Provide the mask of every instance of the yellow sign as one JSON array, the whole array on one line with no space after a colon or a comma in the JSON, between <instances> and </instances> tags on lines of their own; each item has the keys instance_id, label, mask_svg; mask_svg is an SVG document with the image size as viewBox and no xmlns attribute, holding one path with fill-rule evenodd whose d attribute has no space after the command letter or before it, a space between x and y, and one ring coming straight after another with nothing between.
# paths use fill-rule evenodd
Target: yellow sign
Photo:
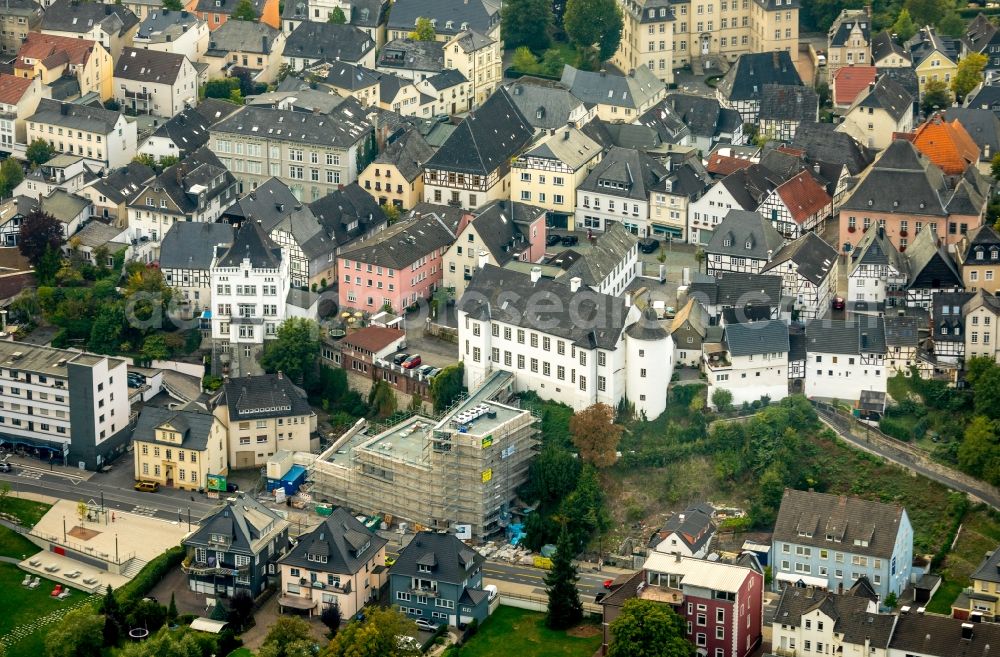
<instances>
[{"instance_id":1,"label":"yellow sign","mask_svg":"<svg viewBox=\"0 0 1000 657\"><path fill-rule=\"evenodd\" d=\"M492 478L492 469L488 469L482 472L482 483L486 483L490 481Z\"/></svg>"},{"instance_id":2,"label":"yellow sign","mask_svg":"<svg viewBox=\"0 0 1000 657\"><path fill-rule=\"evenodd\" d=\"M550 558L538 556L533 557L533 566L537 568L548 570L552 568L552 562Z\"/></svg>"},{"instance_id":3,"label":"yellow sign","mask_svg":"<svg viewBox=\"0 0 1000 657\"><path fill-rule=\"evenodd\" d=\"M492 434L485 436L482 440L482 448L485 449L491 446L493 442L493 438Z\"/></svg>"}]
</instances>

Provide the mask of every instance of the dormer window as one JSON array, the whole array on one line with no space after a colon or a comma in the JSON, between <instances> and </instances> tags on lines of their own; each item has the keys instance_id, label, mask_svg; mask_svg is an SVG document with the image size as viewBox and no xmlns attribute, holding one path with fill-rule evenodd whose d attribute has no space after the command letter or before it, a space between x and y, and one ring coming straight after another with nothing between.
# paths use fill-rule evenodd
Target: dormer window
<instances>
[{"instance_id":1,"label":"dormer window","mask_svg":"<svg viewBox=\"0 0 1000 657\"><path fill-rule=\"evenodd\" d=\"M732 240L728 238L726 238L723 243L724 248L725 247L731 247L732 245Z\"/></svg>"},{"instance_id":2,"label":"dormer window","mask_svg":"<svg viewBox=\"0 0 1000 657\"><path fill-rule=\"evenodd\" d=\"M983 250L979 249L978 248L975 252L975 259L978 260L982 260L984 256ZM993 254L996 252L991 252L991 256L995 257Z\"/></svg>"},{"instance_id":3,"label":"dormer window","mask_svg":"<svg viewBox=\"0 0 1000 657\"><path fill-rule=\"evenodd\" d=\"M431 573L431 567L427 565L421 564L419 565L418 566L418 572L423 573Z\"/></svg>"},{"instance_id":4,"label":"dormer window","mask_svg":"<svg viewBox=\"0 0 1000 657\"><path fill-rule=\"evenodd\" d=\"M1000 256L1000 251L996 248L992 248L990 254L990 259L993 260L997 260Z\"/></svg>"},{"instance_id":5,"label":"dormer window","mask_svg":"<svg viewBox=\"0 0 1000 657\"><path fill-rule=\"evenodd\" d=\"M752 242L748 240L746 243L746 249L748 250L752 249Z\"/></svg>"}]
</instances>

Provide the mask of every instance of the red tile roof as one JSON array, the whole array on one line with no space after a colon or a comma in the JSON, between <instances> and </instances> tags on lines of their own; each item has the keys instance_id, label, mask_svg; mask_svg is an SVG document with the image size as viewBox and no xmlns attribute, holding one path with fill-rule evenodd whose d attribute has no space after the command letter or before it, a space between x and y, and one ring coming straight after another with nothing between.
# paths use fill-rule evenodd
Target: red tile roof
<instances>
[{"instance_id":1,"label":"red tile roof","mask_svg":"<svg viewBox=\"0 0 1000 657\"><path fill-rule=\"evenodd\" d=\"M850 106L860 93L868 89L869 85L874 84L876 80L876 68L871 66L848 66L838 69L834 75L833 90L833 101L836 106Z\"/></svg>"},{"instance_id":2,"label":"red tile roof","mask_svg":"<svg viewBox=\"0 0 1000 657\"><path fill-rule=\"evenodd\" d=\"M962 175L969 165L978 163L980 152L978 146L957 119L950 122L943 118L940 113L936 113L914 131L913 144L929 159L949 175Z\"/></svg>"},{"instance_id":3,"label":"red tile roof","mask_svg":"<svg viewBox=\"0 0 1000 657\"><path fill-rule=\"evenodd\" d=\"M22 69L33 69L35 65L26 63L24 59L40 60L48 68L64 63L69 63L77 65L85 63L93 50L95 42L91 40L64 37L33 32L29 32L28 37L19 50L17 59L14 66Z\"/></svg>"},{"instance_id":4,"label":"red tile roof","mask_svg":"<svg viewBox=\"0 0 1000 657\"><path fill-rule=\"evenodd\" d=\"M406 336L402 330L377 326L369 326L351 333L342 340L343 344L358 348L369 352L376 353L387 347L395 341Z\"/></svg>"},{"instance_id":5,"label":"red tile roof","mask_svg":"<svg viewBox=\"0 0 1000 657\"><path fill-rule=\"evenodd\" d=\"M15 105L20 101L25 91L32 85L32 79L22 78L6 73L0 73L0 103L11 105Z\"/></svg>"},{"instance_id":6,"label":"red tile roof","mask_svg":"<svg viewBox=\"0 0 1000 657\"><path fill-rule=\"evenodd\" d=\"M776 191L796 222L800 224L826 207L831 204L832 200L823 187L808 171L803 171L778 187Z\"/></svg>"},{"instance_id":7,"label":"red tile roof","mask_svg":"<svg viewBox=\"0 0 1000 657\"><path fill-rule=\"evenodd\" d=\"M736 171L750 167L754 163L751 160L713 153L710 157L706 168L709 173L719 176L727 176Z\"/></svg>"}]
</instances>

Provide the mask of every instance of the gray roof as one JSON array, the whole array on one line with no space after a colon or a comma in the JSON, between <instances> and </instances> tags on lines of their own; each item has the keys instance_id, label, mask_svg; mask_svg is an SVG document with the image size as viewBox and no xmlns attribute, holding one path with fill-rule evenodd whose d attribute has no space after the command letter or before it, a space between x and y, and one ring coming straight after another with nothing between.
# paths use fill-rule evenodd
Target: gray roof
<instances>
[{"instance_id":1,"label":"gray roof","mask_svg":"<svg viewBox=\"0 0 1000 657\"><path fill-rule=\"evenodd\" d=\"M724 329L724 339L729 353L735 357L775 353L784 354L789 352L789 334L787 324L781 320L761 321L737 323L727 323Z\"/></svg>"},{"instance_id":2,"label":"gray roof","mask_svg":"<svg viewBox=\"0 0 1000 657\"><path fill-rule=\"evenodd\" d=\"M354 182L323 197L309 204L309 208L320 222L328 236L332 238L338 246L344 246L381 225L387 223L387 218L375 199Z\"/></svg>"},{"instance_id":3,"label":"gray roof","mask_svg":"<svg viewBox=\"0 0 1000 657\"><path fill-rule=\"evenodd\" d=\"M686 140L692 135L693 131L686 123L682 114L675 110L674 105L668 98L656 104L649 110L639 117L638 124L655 131L659 140L663 143L678 144ZM714 126L712 131L709 137L715 137ZM716 111L714 119L718 118L720 112Z\"/></svg>"},{"instance_id":4,"label":"gray roof","mask_svg":"<svg viewBox=\"0 0 1000 657\"><path fill-rule=\"evenodd\" d=\"M493 256L499 267L503 266L530 245L526 235L521 230L545 215L546 209L518 202L501 200L493 202L479 209L469 225L474 227L484 246Z\"/></svg>"},{"instance_id":5,"label":"gray roof","mask_svg":"<svg viewBox=\"0 0 1000 657\"><path fill-rule=\"evenodd\" d=\"M145 205L142 201L142 192L149 186L159 188L174 202L181 214L194 213L198 207L198 194L195 190L196 186L204 187L206 203L234 188L235 178L222 164L214 153L206 145L188 154L183 160L164 170L159 176L143 185L130 201L130 205Z\"/></svg>"},{"instance_id":6,"label":"gray roof","mask_svg":"<svg viewBox=\"0 0 1000 657\"><path fill-rule=\"evenodd\" d=\"M227 20L226 22L211 32L208 53L214 56L223 56L230 52L242 52L260 54L270 53L270 49L280 32L267 24L256 21Z\"/></svg>"},{"instance_id":7,"label":"gray roof","mask_svg":"<svg viewBox=\"0 0 1000 657\"><path fill-rule=\"evenodd\" d=\"M722 132L731 132L742 124L742 120L738 112L723 108L717 99L690 94L678 93L671 93L664 102L668 103L694 135L707 138L715 138ZM659 111L655 108L649 112Z\"/></svg>"},{"instance_id":8,"label":"gray roof","mask_svg":"<svg viewBox=\"0 0 1000 657\"><path fill-rule=\"evenodd\" d=\"M889 646L893 654L909 654L932 655L939 657L984 657L990 655L1000 643L1000 625L993 623L974 623L970 629L970 639L963 638L963 625L968 622L957 618L932 614L919 614L910 612L898 616Z\"/></svg>"},{"instance_id":9,"label":"gray roof","mask_svg":"<svg viewBox=\"0 0 1000 657\"><path fill-rule=\"evenodd\" d=\"M569 121L570 115L584 103L575 96L560 82L525 76L509 84L507 88L515 104L532 126L538 129L556 129L565 126Z\"/></svg>"},{"instance_id":10,"label":"gray roof","mask_svg":"<svg viewBox=\"0 0 1000 657\"><path fill-rule=\"evenodd\" d=\"M383 150L374 161L375 164L389 164L394 165L408 182L412 182L423 173L424 165L433 155L435 151L426 141L417 129L411 128L388 142Z\"/></svg>"},{"instance_id":11,"label":"gray roof","mask_svg":"<svg viewBox=\"0 0 1000 657\"><path fill-rule=\"evenodd\" d=\"M432 76L426 78L424 81L437 91L443 91L456 86L469 83L469 81L462 73L455 69L445 69L440 72Z\"/></svg>"},{"instance_id":12,"label":"gray roof","mask_svg":"<svg viewBox=\"0 0 1000 657\"><path fill-rule=\"evenodd\" d=\"M788 263L795 263L798 275L806 279L815 286L819 286L829 275L832 269L837 262L838 253L836 249L830 245L815 233L807 232L795 240L781 247L764 269L762 273L780 273L780 269Z\"/></svg>"},{"instance_id":13,"label":"gray roof","mask_svg":"<svg viewBox=\"0 0 1000 657\"><path fill-rule=\"evenodd\" d=\"M772 308L780 303L782 296L782 280L780 276L726 271L717 277L709 276L693 281L690 286L689 297L695 298L703 305L737 306L742 307L747 306L766 305Z\"/></svg>"},{"instance_id":14,"label":"gray roof","mask_svg":"<svg viewBox=\"0 0 1000 657\"><path fill-rule=\"evenodd\" d=\"M124 233L124 229L103 222L95 218L89 222L73 236L73 240L81 246L95 249L106 245L110 242Z\"/></svg>"},{"instance_id":15,"label":"gray roof","mask_svg":"<svg viewBox=\"0 0 1000 657\"><path fill-rule=\"evenodd\" d=\"M806 323L806 342L808 351L842 355L858 355L864 353L886 353L884 325L881 317L860 317L850 320L815 319Z\"/></svg>"},{"instance_id":16,"label":"gray roof","mask_svg":"<svg viewBox=\"0 0 1000 657\"><path fill-rule=\"evenodd\" d=\"M869 41L871 33L871 20L864 9L857 9L851 10L845 9L834 21L828 32L828 43L830 47L838 47L844 45L856 26L859 28L865 41Z\"/></svg>"},{"instance_id":17,"label":"gray roof","mask_svg":"<svg viewBox=\"0 0 1000 657\"><path fill-rule=\"evenodd\" d=\"M994 112L1000 112L1000 85L994 83L981 86L978 91L968 96L965 100L965 106L983 109L988 109Z\"/></svg>"},{"instance_id":18,"label":"gray roof","mask_svg":"<svg viewBox=\"0 0 1000 657\"><path fill-rule=\"evenodd\" d=\"M444 43L437 41L416 41L407 37L390 41L383 46L379 52L376 65L380 69L387 68L393 70L401 70L427 72L437 72L444 69Z\"/></svg>"},{"instance_id":19,"label":"gray roof","mask_svg":"<svg viewBox=\"0 0 1000 657\"><path fill-rule=\"evenodd\" d=\"M907 67L876 67L876 77L886 77L893 80L909 93L912 98L917 99L919 96L919 85L916 72L914 69Z\"/></svg>"},{"instance_id":20,"label":"gray roof","mask_svg":"<svg viewBox=\"0 0 1000 657\"><path fill-rule=\"evenodd\" d=\"M243 493L237 493L231 500L227 499L223 507L210 516L202 520L197 530L181 542L185 545L203 547L218 544L212 541L213 536L224 536L229 547L224 550L248 555L254 553L253 544L273 530L287 528L288 522L280 517L277 513ZM267 548L267 544L261 544L257 550L258 554ZM284 549L284 545L276 545L275 554Z\"/></svg>"},{"instance_id":21,"label":"gray roof","mask_svg":"<svg viewBox=\"0 0 1000 657\"><path fill-rule=\"evenodd\" d=\"M868 92L858 97L852 107L881 109L886 111L894 121L898 121L908 113L912 113L914 99L912 95L897 82L888 76L882 75Z\"/></svg>"},{"instance_id":22,"label":"gray roof","mask_svg":"<svg viewBox=\"0 0 1000 657\"><path fill-rule=\"evenodd\" d=\"M296 208L302 204L292 193L288 186L278 178L271 177L254 189L239 199L235 204L225 211L227 218L238 218L240 223L246 219L253 221L260 222L265 233L269 234L279 222Z\"/></svg>"},{"instance_id":23,"label":"gray roof","mask_svg":"<svg viewBox=\"0 0 1000 657\"><path fill-rule=\"evenodd\" d=\"M50 214L58 220L68 224L79 217L90 205L90 200L57 188L48 195L40 198L41 210Z\"/></svg>"},{"instance_id":24,"label":"gray roof","mask_svg":"<svg viewBox=\"0 0 1000 657\"><path fill-rule=\"evenodd\" d=\"M332 62L328 68L324 82L335 87L352 91L369 87L379 83L381 74L374 70L346 62Z\"/></svg>"},{"instance_id":25,"label":"gray roof","mask_svg":"<svg viewBox=\"0 0 1000 657\"><path fill-rule=\"evenodd\" d=\"M155 83L172 85L176 82L184 63L187 59L185 55L171 53L154 50L125 47L115 65L114 77L148 83Z\"/></svg>"},{"instance_id":26,"label":"gray roof","mask_svg":"<svg viewBox=\"0 0 1000 657\"><path fill-rule=\"evenodd\" d=\"M212 128L214 133L232 133L278 141L286 141L300 144L330 146L347 149L361 141L371 132L371 126L367 121L363 110L354 98L347 98L329 114L314 114L290 110L282 110L253 106L244 107L241 111L221 121Z\"/></svg>"},{"instance_id":27,"label":"gray roof","mask_svg":"<svg viewBox=\"0 0 1000 657\"><path fill-rule=\"evenodd\" d=\"M214 419L212 414L200 408L172 410L163 407L145 406L139 415L133 435L135 441L151 442L200 451L206 449ZM155 429L167 423L182 435L180 444L173 442L156 440Z\"/></svg>"},{"instance_id":28,"label":"gray roof","mask_svg":"<svg viewBox=\"0 0 1000 657\"><path fill-rule=\"evenodd\" d=\"M233 378L225 382L221 395L215 400L228 406L230 421L308 415L312 413L304 392L279 373Z\"/></svg>"},{"instance_id":29,"label":"gray roof","mask_svg":"<svg viewBox=\"0 0 1000 657\"><path fill-rule=\"evenodd\" d=\"M888 559L893 556L896 539L902 527L905 510L902 506L852 497L789 489L785 489L773 532L773 540L822 548L840 550L853 554L859 554ZM867 542L867 546L855 544L855 541Z\"/></svg>"},{"instance_id":30,"label":"gray roof","mask_svg":"<svg viewBox=\"0 0 1000 657\"><path fill-rule=\"evenodd\" d=\"M160 248L159 269L178 269L209 270L211 265L216 246L222 244L232 244L234 231L232 225L226 223L174 222L163 237Z\"/></svg>"},{"instance_id":31,"label":"gray roof","mask_svg":"<svg viewBox=\"0 0 1000 657\"><path fill-rule=\"evenodd\" d=\"M441 582L460 585L481 568L485 562L485 558L475 550L466 545L453 534L423 531L417 533L406 547L401 550L394 565L390 568L390 575L400 575L414 577L430 577ZM419 566L429 567L431 572L421 574Z\"/></svg>"},{"instance_id":32,"label":"gray roof","mask_svg":"<svg viewBox=\"0 0 1000 657\"><path fill-rule=\"evenodd\" d=\"M559 281L544 278L532 283L530 274L497 267L488 264L474 275L464 295L457 303L458 310L466 312L471 318L480 321L493 320L533 329L544 326L546 333L565 339L584 348L614 349L618 343L628 312L624 299L601 294L582 286L574 295L562 275Z\"/></svg>"},{"instance_id":33,"label":"gray roof","mask_svg":"<svg viewBox=\"0 0 1000 657\"><path fill-rule=\"evenodd\" d=\"M455 44L459 46L464 53L471 53L482 49L494 43L493 39L477 31L470 29L459 33L455 38Z\"/></svg>"},{"instance_id":34,"label":"gray roof","mask_svg":"<svg viewBox=\"0 0 1000 657\"><path fill-rule=\"evenodd\" d=\"M696 552L715 535L716 528L712 520L714 509L710 504L704 503L692 506L679 513L673 513L669 516L661 530L654 534L648 544L649 548L654 548L670 534L676 533L692 552Z\"/></svg>"},{"instance_id":35,"label":"gray roof","mask_svg":"<svg viewBox=\"0 0 1000 657\"><path fill-rule=\"evenodd\" d=\"M935 27L927 26L919 30L906 44L910 51L913 66L917 67L927 58L935 52L939 52L954 62L958 60L958 49L960 44L960 40L949 38L942 38L938 35Z\"/></svg>"},{"instance_id":36,"label":"gray roof","mask_svg":"<svg viewBox=\"0 0 1000 657\"><path fill-rule=\"evenodd\" d=\"M735 209L729 211L723 220L717 227L705 249L705 253L744 257L767 261L782 247L784 240L771 223L758 213Z\"/></svg>"},{"instance_id":37,"label":"gray roof","mask_svg":"<svg viewBox=\"0 0 1000 657\"><path fill-rule=\"evenodd\" d=\"M244 222L236 232L230 246L217 247L216 252L218 259L216 266L222 268L240 267L244 260L249 260L252 268L257 269L278 269L282 258L281 248L276 245L264 231L259 221L250 220Z\"/></svg>"},{"instance_id":38,"label":"gray roof","mask_svg":"<svg viewBox=\"0 0 1000 657\"><path fill-rule=\"evenodd\" d=\"M403 31L413 31L417 18L424 17L432 20L436 34L452 36L464 30L471 29L484 34L489 32L500 20L499 4L486 0L471 0L460 2L452 0L397 0L392 7L387 24L388 30Z\"/></svg>"},{"instance_id":39,"label":"gray roof","mask_svg":"<svg viewBox=\"0 0 1000 657\"><path fill-rule=\"evenodd\" d=\"M886 29L873 37L871 42L872 62L877 62L881 59L892 54L896 54L909 60L910 56L906 49L895 41Z\"/></svg>"},{"instance_id":40,"label":"gray roof","mask_svg":"<svg viewBox=\"0 0 1000 657\"><path fill-rule=\"evenodd\" d=\"M121 112L85 105L80 105L48 99L42 99L39 103L36 111L28 120L33 122L47 124L105 135L111 132L114 127L122 116Z\"/></svg>"},{"instance_id":41,"label":"gray roof","mask_svg":"<svg viewBox=\"0 0 1000 657\"><path fill-rule=\"evenodd\" d=\"M859 182L849 197L842 205L842 209L866 212L890 212L900 214L946 216L945 201L950 196L943 173L908 140L897 139L890 144Z\"/></svg>"},{"instance_id":42,"label":"gray roof","mask_svg":"<svg viewBox=\"0 0 1000 657\"><path fill-rule=\"evenodd\" d=\"M717 89L729 101L752 100L760 100L765 85L772 84L803 86L803 83L787 51L771 52L742 54L737 61L727 72L719 82Z\"/></svg>"},{"instance_id":43,"label":"gray roof","mask_svg":"<svg viewBox=\"0 0 1000 657\"><path fill-rule=\"evenodd\" d=\"M104 177L93 182L91 186L115 204L126 202L131 199L143 184L155 176L154 170L146 165L138 162L131 162L125 166L111 171Z\"/></svg>"},{"instance_id":44,"label":"gray roof","mask_svg":"<svg viewBox=\"0 0 1000 657\"><path fill-rule=\"evenodd\" d=\"M977 264L974 251L982 251L983 255L978 261L985 263L991 260L989 251L1000 247L1000 236L990 224L984 223L983 225L969 231L968 238L968 243L965 250L962 254L962 262L968 264Z\"/></svg>"},{"instance_id":45,"label":"gray roof","mask_svg":"<svg viewBox=\"0 0 1000 657\"><path fill-rule=\"evenodd\" d=\"M554 159L565 164L575 171L601 153L601 146L577 128L568 126L559 130L548 139L538 144L523 154L523 157L532 157L544 159Z\"/></svg>"},{"instance_id":46,"label":"gray roof","mask_svg":"<svg viewBox=\"0 0 1000 657\"><path fill-rule=\"evenodd\" d=\"M857 175L864 171L874 160L874 152L860 144L847 134L835 130L836 126L830 123L820 123L802 122L797 128L791 147L806 151L806 159L810 162L821 162L834 163L846 167L850 175Z\"/></svg>"},{"instance_id":47,"label":"gray roof","mask_svg":"<svg viewBox=\"0 0 1000 657\"><path fill-rule=\"evenodd\" d=\"M908 263L906 256L898 251L886 235L884 230L876 221L869 228L851 252L851 262L849 274L853 273L860 265L888 265L905 276L909 270Z\"/></svg>"},{"instance_id":48,"label":"gray roof","mask_svg":"<svg viewBox=\"0 0 1000 657\"><path fill-rule=\"evenodd\" d=\"M194 14L186 11L174 11L163 9L158 3L140 24L136 39L145 39L155 42L166 41L169 34L172 40L203 21Z\"/></svg>"},{"instance_id":49,"label":"gray roof","mask_svg":"<svg viewBox=\"0 0 1000 657\"><path fill-rule=\"evenodd\" d=\"M663 325L661 321L657 316L656 310L651 306L647 306L638 320L629 326L626 330L626 335L633 339L637 340L655 342L668 337L669 333Z\"/></svg>"},{"instance_id":50,"label":"gray roof","mask_svg":"<svg viewBox=\"0 0 1000 657\"><path fill-rule=\"evenodd\" d=\"M607 231L597 237L586 256L575 261L566 271L565 281L575 276L580 277L583 283L589 286L597 286L619 266L628 259L630 253L637 250L638 238L622 225L616 221Z\"/></svg>"},{"instance_id":51,"label":"gray roof","mask_svg":"<svg viewBox=\"0 0 1000 657\"><path fill-rule=\"evenodd\" d=\"M818 120L819 97L814 89L800 85L772 84L765 84L760 98L759 119L764 120L789 121L814 121Z\"/></svg>"},{"instance_id":52,"label":"gray roof","mask_svg":"<svg viewBox=\"0 0 1000 657\"><path fill-rule=\"evenodd\" d=\"M389 10L390 4L389 0L350 0L351 10L350 24L365 27L376 27L384 24L386 16Z\"/></svg>"},{"instance_id":53,"label":"gray roof","mask_svg":"<svg viewBox=\"0 0 1000 657\"><path fill-rule=\"evenodd\" d=\"M359 573L374 556L388 543L387 539L372 533L344 507L338 507L312 531L299 537L298 544L278 561L282 564L301 567L318 572L351 575Z\"/></svg>"},{"instance_id":54,"label":"gray roof","mask_svg":"<svg viewBox=\"0 0 1000 657\"><path fill-rule=\"evenodd\" d=\"M437 250L448 247L455 241L457 225L449 225L440 217L433 213L400 221L341 254L343 259L399 270L409 266L421 258Z\"/></svg>"},{"instance_id":55,"label":"gray roof","mask_svg":"<svg viewBox=\"0 0 1000 657\"><path fill-rule=\"evenodd\" d=\"M926 224L911 242L905 253L908 264L909 279L907 287L913 289L937 287L941 288L952 287L962 287L962 277L945 243L938 238L937 232L933 230L931 224Z\"/></svg>"},{"instance_id":56,"label":"gray roof","mask_svg":"<svg viewBox=\"0 0 1000 657\"><path fill-rule=\"evenodd\" d=\"M987 554L983 560L970 576L970 579L998 583L1000 583L1000 549L995 549Z\"/></svg>"},{"instance_id":57,"label":"gray roof","mask_svg":"<svg viewBox=\"0 0 1000 657\"><path fill-rule=\"evenodd\" d=\"M202 112L195 108L186 108L179 113L157 127L152 136L171 140L178 149L182 156L206 144L209 138L209 131L213 123ZM233 106L234 111L237 106Z\"/></svg>"},{"instance_id":58,"label":"gray roof","mask_svg":"<svg viewBox=\"0 0 1000 657\"><path fill-rule=\"evenodd\" d=\"M872 650L879 649L884 650L888 645L896 619L893 614L879 614L868 610L871 600L861 595L833 593L825 590L809 587L788 586L783 590L775 611L774 622L793 627L800 627L801 617L818 609L834 622L833 632L841 635L844 643L863 645L868 641Z\"/></svg>"},{"instance_id":59,"label":"gray roof","mask_svg":"<svg viewBox=\"0 0 1000 657\"><path fill-rule=\"evenodd\" d=\"M95 24L100 24L103 30L112 35L121 36L139 24L139 19L132 11L121 5L86 2L79 2L75 0L58 0L47 7L42 20L41 29L47 31L70 32L84 34L90 31Z\"/></svg>"},{"instance_id":60,"label":"gray roof","mask_svg":"<svg viewBox=\"0 0 1000 657\"><path fill-rule=\"evenodd\" d=\"M287 37L282 55L285 58L305 58L319 60L358 62L374 49L375 43L366 31L354 26L323 22L303 21Z\"/></svg>"},{"instance_id":61,"label":"gray roof","mask_svg":"<svg viewBox=\"0 0 1000 657\"><path fill-rule=\"evenodd\" d=\"M915 348L919 345L921 329L927 330L927 323L919 318L911 316L886 315L884 319L885 329L885 338L887 347L906 347Z\"/></svg>"},{"instance_id":62,"label":"gray roof","mask_svg":"<svg viewBox=\"0 0 1000 657\"><path fill-rule=\"evenodd\" d=\"M602 72L585 71L566 65L563 70L561 81L571 92L576 97L585 103L591 103L597 105L609 105L637 109L661 92L665 91L665 84L660 80L644 65L639 66L635 71L627 75Z\"/></svg>"},{"instance_id":63,"label":"gray roof","mask_svg":"<svg viewBox=\"0 0 1000 657\"><path fill-rule=\"evenodd\" d=\"M1000 119L991 110L967 107L950 107L945 110L945 118L948 122L957 119L980 149L980 161L989 162L1000 152Z\"/></svg>"},{"instance_id":64,"label":"gray roof","mask_svg":"<svg viewBox=\"0 0 1000 657\"><path fill-rule=\"evenodd\" d=\"M669 172L659 161L637 150L617 147L611 148L604 157L591 171L578 187L579 190L646 202L654 188L662 189L662 183Z\"/></svg>"}]
</instances>

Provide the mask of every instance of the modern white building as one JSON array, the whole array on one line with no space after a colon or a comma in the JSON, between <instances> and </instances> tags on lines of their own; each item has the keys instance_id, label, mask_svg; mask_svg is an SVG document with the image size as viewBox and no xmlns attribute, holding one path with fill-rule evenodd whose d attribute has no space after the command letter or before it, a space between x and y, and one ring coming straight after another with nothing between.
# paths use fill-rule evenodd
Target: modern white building
<instances>
[{"instance_id":1,"label":"modern white building","mask_svg":"<svg viewBox=\"0 0 1000 657\"><path fill-rule=\"evenodd\" d=\"M789 336L787 324L780 320L725 324L722 343L706 343L703 347L705 370L709 383L708 400L714 406L712 399L714 392L719 389L728 390L732 395L732 404L737 405L758 400L766 395L771 401L778 401L788 395L788 374Z\"/></svg>"},{"instance_id":2,"label":"modern white building","mask_svg":"<svg viewBox=\"0 0 1000 657\"><path fill-rule=\"evenodd\" d=\"M199 78L198 72L186 55L128 47L124 49L116 64L114 75L114 97L121 107L138 114L149 114L170 119L188 107L196 106L198 99Z\"/></svg>"},{"instance_id":3,"label":"modern white building","mask_svg":"<svg viewBox=\"0 0 1000 657\"><path fill-rule=\"evenodd\" d=\"M881 317L859 316L850 321L826 319L812 320L806 324L805 396L848 401L859 400L862 391L886 392L888 374L885 360L886 350L884 322Z\"/></svg>"},{"instance_id":4,"label":"modern white building","mask_svg":"<svg viewBox=\"0 0 1000 657\"><path fill-rule=\"evenodd\" d=\"M597 164L577 189L576 227L599 231L604 231L621 222L628 231L643 237L650 236L649 217L649 199L654 189L665 190L663 182L669 174L668 170L655 159L636 149L626 149L615 146L610 149L601 162Z\"/></svg>"}]
</instances>

